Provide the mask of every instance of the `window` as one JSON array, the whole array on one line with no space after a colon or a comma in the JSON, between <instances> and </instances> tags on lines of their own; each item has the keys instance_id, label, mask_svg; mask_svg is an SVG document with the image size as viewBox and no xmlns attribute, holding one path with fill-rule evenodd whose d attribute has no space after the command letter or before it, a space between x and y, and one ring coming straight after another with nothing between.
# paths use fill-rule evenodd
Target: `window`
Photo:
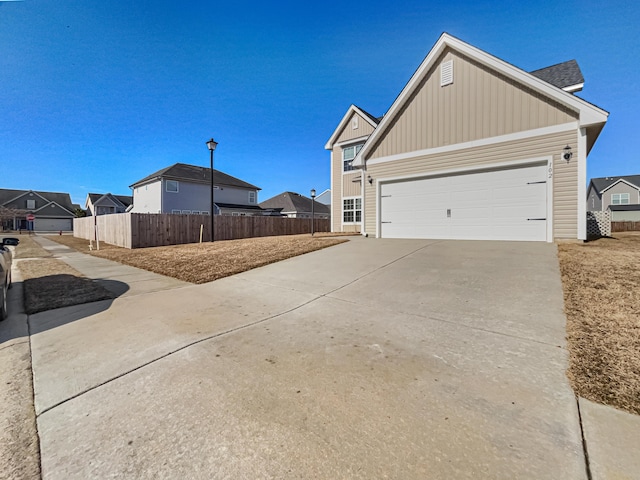
<instances>
[{"instance_id":1,"label":"window","mask_svg":"<svg viewBox=\"0 0 640 480\"><path fill-rule=\"evenodd\" d=\"M354 170L352 163L354 159L361 149L364 144L358 144L360 145L355 145L343 148L343 171L346 172Z\"/></svg>"},{"instance_id":2,"label":"window","mask_svg":"<svg viewBox=\"0 0 640 480\"><path fill-rule=\"evenodd\" d=\"M209 215L209 211L201 211L200 213L203 215Z\"/></svg>"},{"instance_id":3,"label":"window","mask_svg":"<svg viewBox=\"0 0 640 480\"><path fill-rule=\"evenodd\" d=\"M191 214L191 210L182 210L182 214Z\"/></svg>"},{"instance_id":4,"label":"window","mask_svg":"<svg viewBox=\"0 0 640 480\"><path fill-rule=\"evenodd\" d=\"M177 193L178 193L179 189L179 185L178 181L170 180L166 180L166 192Z\"/></svg>"},{"instance_id":5,"label":"window","mask_svg":"<svg viewBox=\"0 0 640 480\"><path fill-rule=\"evenodd\" d=\"M196 215L200 214L200 211L194 210L192 210L191 213Z\"/></svg>"},{"instance_id":6,"label":"window","mask_svg":"<svg viewBox=\"0 0 640 480\"><path fill-rule=\"evenodd\" d=\"M343 200L343 223L360 223L361 221L362 210L361 207L361 198L351 198Z\"/></svg>"},{"instance_id":7,"label":"window","mask_svg":"<svg viewBox=\"0 0 640 480\"><path fill-rule=\"evenodd\" d=\"M630 202L630 194L628 193L620 193L616 194L612 194L611 199L611 204L614 205L618 205L629 204Z\"/></svg>"},{"instance_id":8,"label":"window","mask_svg":"<svg viewBox=\"0 0 640 480\"><path fill-rule=\"evenodd\" d=\"M254 191L249 191L248 194L248 200L250 204L256 203L256 192Z\"/></svg>"},{"instance_id":9,"label":"window","mask_svg":"<svg viewBox=\"0 0 640 480\"><path fill-rule=\"evenodd\" d=\"M172 212L172 214L181 214L181 210L177 209L173 209Z\"/></svg>"},{"instance_id":10,"label":"window","mask_svg":"<svg viewBox=\"0 0 640 480\"><path fill-rule=\"evenodd\" d=\"M30 209L35 209L35 200L27 200L26 203L27 207L25 208Z\"/></svg>"}]
</instances>

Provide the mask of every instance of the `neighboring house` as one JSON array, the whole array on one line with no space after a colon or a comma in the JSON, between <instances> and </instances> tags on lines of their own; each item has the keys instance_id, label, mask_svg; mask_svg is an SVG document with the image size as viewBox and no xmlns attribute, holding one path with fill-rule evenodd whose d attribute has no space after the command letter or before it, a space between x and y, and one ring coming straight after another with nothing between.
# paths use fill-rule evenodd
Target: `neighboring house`
<instances>
[{"instance_id":1,"label":"neighboring house","mask_svg":"<svg viewBox=\"0 0 640 480\"><path fill-rule=\"evenodd\" d=\"M284 192L261 203L260 206L264 209L268 209L279 210L282 215L292 218L311 218L312 214L312 199L294 192ZM330 215L330 210L328 206L316 201L313 204L313 213L315 218L322 219L328 219Z\"/></svg>"},{"instance_id":2,"label":"neighboring house","mask_svg":"<svg viewBox=\"0 0 640 480\"><path fill-rule=\"evenodd\" d=\"M138 181L129 187L133 189L133 213L209 214L211 209L211 172L209 168L179 163L158 171ZM214 169L214 198L216 215L262 215L263 211L258 205L258 192L260 188Z\"/></svg>"},{"instance_id":3,"label":"neighboring house","mask_svg":"<svg viewBox=\"0 0 640 480\"><path fill-rule=\"evenodd\" d=\"M89 216L119 213L123 213L131 209L133 202L133 196L113 195L110 193L104 194L88 193L84 208Z\"/></svg>"},{"instance_id":4,"label":"neighboring house","mask_svg":"<svg viewBox=\"0 0 640 480\"><path fill-rule=\"evenodd\" d=\"M331 189L327 189L320 194L316 196L316 201L325 205L331 206Z\"/></svg>"},{"instance_id":5,"label":"neighboring house","mask_svg":"<svg viewBox=\"0 0 640 480\"><path fill-rule=\"evenodd\" d=\"M611 211L611 220L616 221L640 221L640 175L631 175L627 176L620 176L597 178L591 179L587 191L587 211L604 211L608 209Z\"/></svg>"},{"instance_id":6,"label":"neighboring house","mask_svg":"<svg viewBox=\"0 0 640 480\"><path fill-rule=\"evenodd\" d=\"M529 73L445 33L439 39L384 116L378 118L353 105L349 108L325 146L331 153L332 231L355 231L375 237L554 241L563 238L586 239L586 191L580 186L586 184L586 159L607 120L608 113L571 93L581 89L584 80L575 60Z\"/></svg>"},{"instance_id":7,"label":"neighboring house","mask_svg":"<svg viewBox=\"0 0 640 480\"><path fill-rule=\"evenodd\" d=\"M0 189L0 213L2 213L2 229L21 230L31 230L46 232L73 231L73 218L75 218L75 210L80 207L72 202L69 193L35 191L31 190ZM35 217L32 223L27 220L27 214Z\"/></svg>"}]
</instances>

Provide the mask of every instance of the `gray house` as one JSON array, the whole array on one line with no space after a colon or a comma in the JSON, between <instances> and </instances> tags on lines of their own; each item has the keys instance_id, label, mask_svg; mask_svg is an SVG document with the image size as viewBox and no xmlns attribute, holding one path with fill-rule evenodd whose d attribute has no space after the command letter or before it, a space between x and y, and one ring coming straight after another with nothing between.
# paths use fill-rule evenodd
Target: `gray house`
<instances>
[{"instance_id":1,"label":"gray house","mask_svg":"<svg viewBox=\"0 0 640 480\"><path fill-rule=\"evenodd\" d=\"M640 175L631 175L627 176L619 176L595 178L591 179L587 191L587 211L604 211L608 210L612 211L611 218L614 221L640 221Z\"/></svg>"},{"instance_id":2,"label":"gray house","mask_svg":"<svg viewBox=\"0 0 640 480\"><path fill-rule=\"evenodd\" d=\"M115 195L110 193L104 194L88 193L85 205L85 209L88 215L92 216L119 213L123 213L130 210L133 203L133 196Z\"/></svg>"},{"instance_id":3,"label":"gray house","mask_svg":"<svg viewBox=\"0 0 640 480\"><path fill-rule=\"evenodd\" d=\"M268 209L279 210L282 215L292 218L311 218L312 214L312 199L294 192L284 192L261 203L260 206L264 209ZM313 208L314 217L320 219L326 219L330 218L330 207L324 204L315 201Z\"/></svg>"},{"instance_id":4,"label":"gray house","mask_svg":"<svg viewBox=\"0 0 640 480\"><path fill-rule=\"evenodd\" d=\"M0 189L0 217L2 229L17 230L25 230L29 229L44 232L73 231L73 218L75 218L75 209L80 207L72 202L69 193L35 191L28 190ZM27 220L28 215L33 215L34 221Z\"/></svg>"},{"instance_id":5,"label":"gray house","mask_svg":"<svg viewBox=\"0 0 640 480\"><path fill-rule=\"evenodd\" d=\"M133 191L133 213L210 214L211 173L209 168L179 163L158 171L134 183L130 187ZM263 211L258 205L258 192L261 188L214 169L214 198L216 215L239 215L246 216L262 215Z\"/></svg>"}]
</instances>

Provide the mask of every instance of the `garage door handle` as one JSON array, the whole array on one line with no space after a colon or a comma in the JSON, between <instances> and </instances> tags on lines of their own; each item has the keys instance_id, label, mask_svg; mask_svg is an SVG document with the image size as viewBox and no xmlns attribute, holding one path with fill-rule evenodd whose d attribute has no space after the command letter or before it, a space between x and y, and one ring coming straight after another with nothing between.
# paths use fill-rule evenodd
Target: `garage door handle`
<instances>
[{"instance_id":1,"label":"garage door handle","mask_svg":"<svg viewBox=\"0 0 640 480\"><path fill-rule=\"evenodd\" d=\"M526 220L531 221L544 221L547 219L545 218L529 218Z\"/></svg>"},{"instance_id":2,"label":"garage door handle","mask_svg":"<svg viewBox=\"0 0 640 480\"><path fill-rule=\"evenodd\" d=\"M536 181L534 182L527 182L528 185L535 184L544 184L548 182L544 181Z\"/></svg>"},{"instance_id":3,"label":"garage door handle","mask_svg":"<svg viewBox=\"0 0 640 480\"><path fill-rule=\"evenodd\" d=\"M382 224L389 224L393 222L387 221L381 221Z\"/></svg>"}]
</instances>

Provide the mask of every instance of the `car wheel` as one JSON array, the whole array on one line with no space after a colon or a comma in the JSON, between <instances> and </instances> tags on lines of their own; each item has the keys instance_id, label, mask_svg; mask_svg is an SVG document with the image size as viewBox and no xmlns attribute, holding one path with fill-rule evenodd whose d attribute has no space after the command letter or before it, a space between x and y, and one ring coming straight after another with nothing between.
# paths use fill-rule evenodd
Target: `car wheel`
<instances>
[{"instance_id":1,"label":"car wheel","mask_svg":"<svg viewBox=\"0 0 640 480\"><path fill-rule=\"evenodd\" d=\"M7 283L8 287L6 288L11 289L12 287L12 281L11 272L9 269Z\"/></svg>"},{"instance_id":2,"label":"car wheel","mask_svg":"<svg viewBox=\"0 0 640 480\"><path fill-rule=\"evenodd\" d=\"M5 283L0 290L0 296L1 294L0 303L0 321L5 320L8 314L7 311L7 287L6 283Z\"/></svg>"}]
</instances>

